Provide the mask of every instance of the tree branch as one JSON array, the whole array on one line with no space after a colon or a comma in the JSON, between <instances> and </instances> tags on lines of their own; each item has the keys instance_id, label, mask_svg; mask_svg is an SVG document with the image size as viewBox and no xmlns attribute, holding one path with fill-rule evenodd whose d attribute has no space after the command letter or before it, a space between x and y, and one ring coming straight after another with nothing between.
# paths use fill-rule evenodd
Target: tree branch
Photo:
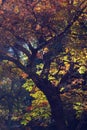
<instances>
[{"instance_id":1,"label":"tree branch","mask_svg":"<svg viewBox=\"0 0 87 130\"><path fill-rule=\"evenodd\" d=\"M45 63L42 71L40 76L43 77L45 75L48 80L48 76L50 67L51 60L49 60L49 61Z\"/></svg>"},{"instance_id":2,"label":"tree branch","mask_svg":"<svg viewBox=\"0 0 87 130\"><path fill-rule=\"evenodd\" d=\"M16 49L24 53L28 56L29 59L30 57L30 52L25 48L23 46L16 43L15 42L14 46Z\"/></svg>"},{"instance_id":3,"label":"tree branch","mask_svg":"<svg viewBox=\"0 0 87 130\"><path fill-rule=\"evenodd\" d=\"M86 4L81 10L80 8L82 4L83 4L83 1L80 5L80 7L79 6L72 20L71 21L64 30L64 31L59 34L58 36L61 37L66 36L66 35L69 31L71 27L78 19L86 8L87 6Z\"/></svg>"},{"instance_id":4,"label":"tree branch","mask_svg":"<svg viewBox=\"0 0 87 130\"><path fill-rule=\"evenodd\" d=\"M16 59L7 55L0 55L0 60L7 60L12 62L18 67L22 70L27 74L29 74L28 71L24 65L23 65Z\"/></svg>"}]
</instances>

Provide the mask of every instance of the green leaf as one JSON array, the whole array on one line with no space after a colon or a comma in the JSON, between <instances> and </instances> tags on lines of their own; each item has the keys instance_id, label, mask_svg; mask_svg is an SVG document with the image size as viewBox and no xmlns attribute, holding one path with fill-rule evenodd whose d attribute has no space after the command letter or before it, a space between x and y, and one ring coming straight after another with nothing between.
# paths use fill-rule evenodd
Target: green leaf
<instances>
[{"instance_id":1,"label":"green leaf","mask_svg":"<svg viewBox=\"0 0 87 130\"><path fill-rule=\"evenodd\" d=\"M80 74L84 74L86 71L86 67L85 66L81 66L78 70Z\"/></svg>"},{"instance_id":2,"label":"green leaf","mask_svg":"<svg viewBox=\"0 0 87 130\"><path fill-rule=\"evenodd\" d=\"M81 104L81 102L75 102L77 103L75 104L80 106Z\"/></svg>"},{"instance_id":3,"label":"green leaf","mask_svg":"<svg viewBox=\"0 0 87 130\"><path fill-rule=\"evenodd\" d=\"M26 116L26 120L31 121L31 117L30 116Z\"/></svg>"},{"instance_id":4,"label":"green leaf","mask_svg":"<svg viewBox=\"0 0 87 130\"><path fill-rule=\"evenodd\" d=\"M27 125L28 122L26 120L22 120L21 123L23 125Z\"/></svg>"},{"instance_id":5,"label":"green leaf","mask_svg":"<svg viewBox=\"0 0 87 130\"><path fill-rule=\"evenodd\" d=\"M60 90L61 93L65 88L63 86Z\"/></svg>"}]
</instances>

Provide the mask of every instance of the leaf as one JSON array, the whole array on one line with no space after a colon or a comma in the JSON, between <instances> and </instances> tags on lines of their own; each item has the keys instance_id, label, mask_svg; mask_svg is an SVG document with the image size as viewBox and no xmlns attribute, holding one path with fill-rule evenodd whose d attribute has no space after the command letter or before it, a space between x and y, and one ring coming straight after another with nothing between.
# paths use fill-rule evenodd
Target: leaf
<instances>
[{"instance_id":1,"label":"leaf","mask_svg":"<svg viewBox=\"0 0 87 130\"><path fill-rule=\"evenodd\" d=\"M64 60L67 61L68 59L68 57L66 56L64 56Z\"/></svg>"},{"instance_id":2,"label":"leaf","mask_svg":"<svg viewBox=\"0 0 87 130\"><path fill-rule=\"evenodd\" d=\"M14 11L16 14L19 13L19 7L17 6L15 6Z\"/></svg>"},{"instance_id":3,"label":"leaf","mask_svg":"<svg viewBox=\"0 0 87 130\"><path fill-rule=\"evenodd\" d=\"M81 66L78 70L80 74L84 74L86 71L86 67L85 66Z\"/></svg>"},{"instance_id":4,"label":"leaf","mask_svg":"<svg viewBox=\"0 0 87 130\"><path fill-rule=\"evenodd\" d=\"M27 116L26 119L27 121L31 121L31 117L29 116Z\"/></svg>"},{"instance_id":5,"label":"leaf","mask_svg":"<svg viewBox=\"0 0 87 130\"><path fill-rule=\"evenodd\" d=\"M63 87L61 87L60 92L61 92L66 88Z\"/></svg>"},{"instance_id":6,"label":"leaf","mask_svg":"<svg viewBox=\"0 0 87 130\"><path fill-rule=\"evenodd\" d=\"M24 120L22 120L21 123L23 125L27 125L28 121Z\"/></svg>"},{"instance_id":7,"label":"leaf","mask_svg":"<svg viewBox=\"0 0 87 130\"><path fill-rule=\"evenodd\" d=\"M75 104L80 106L81 104L81 102L75 102L77 103Z\"/></svg>"}]
</instances>

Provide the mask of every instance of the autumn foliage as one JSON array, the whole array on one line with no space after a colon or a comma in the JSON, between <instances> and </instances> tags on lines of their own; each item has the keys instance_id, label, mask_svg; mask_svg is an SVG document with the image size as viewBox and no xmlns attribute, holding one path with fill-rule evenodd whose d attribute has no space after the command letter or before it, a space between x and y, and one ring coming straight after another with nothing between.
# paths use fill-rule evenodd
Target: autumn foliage
<instances>
[{"instance_id":1,"label":"autumn foliage","mask_svg":"<svg viewBox=\"0 0 87 130\"><path fill-rule=\"evenodd\" d=\"M1 92L4 93L6 89L6 98L9 97L15 97L14 99L16 103L14 104L10 98L8 105L10 106L8 112L11 113L8 118L10 122L12 118L12 112L14 114L11 107L16 105L21 112L23 117L21 123L25 125L34 120L41 121L48 123L47 120L49 120L50 124L53 120L56 125L58 130L68 130L66 129L72 130L70 122L73 118L67 117L66 111L70 110L74 111L75 109L76 114L75 119L79 118L79 120L82 119L83 112L86 108L85 100L86 94L87 80L86 82L87 76L87 0L0 0L0 88ZM82 124L78 122L73 129L78 130L82 129ZM18 104L15 94L19 96L20 103L25 100L27 105ZM24 96L22 101L21 100L19 92L17 94L17 90L23 90L23 94ZM3 105L3 102L5 95L1 95L0 98ZM30 97L31 95L34 99L31 101ZM3 86L7 86L5 90ZM29 93L27 97L26 91ZM26 111L23 114L22 110ZM18 79L22 84L17 81ZM20 87L22 89L16 89ZM15 82L16 76L17 80ZM21 111L20 106L22 109Z\"/></svg>"}]
</instances>

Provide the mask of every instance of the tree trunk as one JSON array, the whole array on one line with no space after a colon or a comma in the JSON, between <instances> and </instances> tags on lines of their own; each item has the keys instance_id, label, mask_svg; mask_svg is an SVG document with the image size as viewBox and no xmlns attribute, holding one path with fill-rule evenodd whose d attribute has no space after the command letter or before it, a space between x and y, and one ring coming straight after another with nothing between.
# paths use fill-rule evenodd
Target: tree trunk
<instances>
[{"instance_id":1,"label":"tree trunk","mask_svg":"<svg viewBox=\"0 0 87 130\"><path fill-rule=\"evenodd\" d=\"M53 119L55 120L57 129L55 130L67 130L67 128L64 117L63 107L59 92L58 91L55 87L56 86L54 86L50 83L51 82L46 79L43 79L35 75L36 76L32 75L32 79L37 86L45 95L46 96L49 103L50 104L51 112Z\"/></svg>"},{"instance_id":2,"label":"tree trunk","mask_svg":"<svg viewBox=\"0 0 87 130\"><path fill-rule=\"evenodd\" d=\"M56 93L58 92L53 92L52 90L52 95L49 94L49 92L46 96L50 105L51 111L52 116L56 123L57 130L67 130L68 129L66 123L65 122L63 108L62 102L59 94Z\"/></svg>"}]
</instances>

